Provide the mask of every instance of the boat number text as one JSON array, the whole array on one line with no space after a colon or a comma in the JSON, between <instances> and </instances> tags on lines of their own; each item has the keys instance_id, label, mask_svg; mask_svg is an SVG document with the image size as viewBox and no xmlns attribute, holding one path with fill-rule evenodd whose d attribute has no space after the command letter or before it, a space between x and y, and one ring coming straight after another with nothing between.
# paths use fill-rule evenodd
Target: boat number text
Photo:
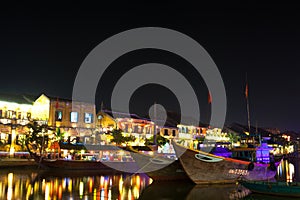
<instances>
[{"instance_id":1,"label":"boat number text","mask_svg":"<svg viewBox=\"0 0 300 200\"><path fill-rule=\"evenodd\" d=\"M231 174L241 175L246 176L249 174L248 170L240 169L229 169L228 173Z\"/></svg>"}]
</instances>

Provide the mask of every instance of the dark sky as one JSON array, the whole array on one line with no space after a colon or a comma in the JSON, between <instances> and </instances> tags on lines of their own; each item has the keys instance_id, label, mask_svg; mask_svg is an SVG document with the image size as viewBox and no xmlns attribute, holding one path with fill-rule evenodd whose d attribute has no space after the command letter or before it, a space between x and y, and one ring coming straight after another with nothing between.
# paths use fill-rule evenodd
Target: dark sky
<instances>
[{"instance_id":1,"label":"dark sky","mask_svg":"<svg viewBox=\"0 0 300 200\"><path fill-rule=\"evenodd\" d=\"M299 131L300 127L300 96L299 92L300 82L298 71L300 64L300 15L299 8L295 5L272 4L214 5L187 5L169 1L163 4L142 4L110 6L104 5L88 5L72 4L60 6L40 5L40 8L26 5L1 6L0 11L0 62L1 70L0 93L22 93L39 94L43 92L52 96L71 98L73 84L77 71L85 57L92 49L105 39L119 32L138 27L155 26L173 29L181 32L191 37L201 44L211 56L218 67L224 80L227 96L227 112L226 123L237 122L246 124L247 120L246 105L244 94L246 72L248 77L251 123L264 127L271 127ZM210 115L207 100L207 89L201 77L194 74L192 70L184 70L179 67L189 65L175 55L157 50L144 50L129 53L121 57L113 63L99 85L96 99L99 105L103 99L106 108L110 106L110 97L113 86L120 76L133 66L154 61L166 64L175 68L188 78L196 91L201 111L201 120L207 122ZM162 104L168 109L177 111L178 102L167 88L155 85L149 85L140 88L132 97L131 110L140 114L144 114L154 100Z\"/></svg>"}]
</instances>

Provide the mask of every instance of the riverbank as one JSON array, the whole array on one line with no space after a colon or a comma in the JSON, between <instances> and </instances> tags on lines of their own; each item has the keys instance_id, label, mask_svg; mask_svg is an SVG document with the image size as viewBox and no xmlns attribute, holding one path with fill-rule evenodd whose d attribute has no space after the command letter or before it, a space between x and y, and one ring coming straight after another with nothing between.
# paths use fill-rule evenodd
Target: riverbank
<instances>
[{"instance_id":1,"label":"riverbank","mask_svg":"<svg viewBox=\"0 0 300 200\"><path fill-rule=\"evenodd\" d=\"M36 167L38 166L36 162L35 163L34 159L26 159L10 158L1 158L0 161L0 168L4 168L25 167L25 168Z\"/></svg>"}]
</instances>

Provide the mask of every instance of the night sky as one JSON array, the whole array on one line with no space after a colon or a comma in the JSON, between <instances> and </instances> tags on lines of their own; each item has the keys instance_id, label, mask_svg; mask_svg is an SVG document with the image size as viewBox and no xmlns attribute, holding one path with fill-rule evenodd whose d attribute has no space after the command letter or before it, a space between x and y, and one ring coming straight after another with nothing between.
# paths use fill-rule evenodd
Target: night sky
<instances>
[{"instance_id":1,"label":"night sky","mask_svg":"<svg viewBox=\"0 0 300 200\"><path fill-rule=\"evenodd\" d=\"M24 93L37 95L43 93L56 97L71 98L73 83L77 72L83 60L94 47L107 38L122 31L134 28L152 26L169 28L183 33L191 37L201 44L211 56L218 67L224 81L227 95L227 108L226 125L235 122L247 124L246 102L244 94L247 74L249 87L249 95L251 123L263 127L279 128L283 130L300 131L300 96L299 92L300 86L299 72L300 60L300 16L299 7L292 5L247 4L241 5L190 5L188 6L170 1L163 4L141 4L112 6L102 5L82 5L73 3L69 5L56 6L42 5L38 8L26 5L1 6L0 11L0 62L1 70L0 93ZM96 99L98 110L103 100L105 108L110 108L110 96L114 85L120 76L134 66L149 62L159 62L171 66L182 74L188 79L195 90L199 101L201 113L201 121L208 122L210 109L207 100L207 89L200 75L195 75L189 64L177 56L167 52L156 50L141 50L126 54L113 62L99 84ZM131 111L143 115L147 114L149 108L154 101L163 104L169 111L178 111L178 102L172 92L163 86L155 85L147 85L142 87L134 93L130 106Z\"/></svg>"}]
</instances>

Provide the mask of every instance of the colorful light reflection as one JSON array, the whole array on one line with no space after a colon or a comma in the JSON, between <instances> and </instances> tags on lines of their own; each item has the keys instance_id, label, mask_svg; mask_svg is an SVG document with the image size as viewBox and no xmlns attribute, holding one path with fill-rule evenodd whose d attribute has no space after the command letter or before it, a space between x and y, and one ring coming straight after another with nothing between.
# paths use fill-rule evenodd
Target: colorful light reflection
<instances>
[{"instance_id":1,"label":"colorful light reflection","mask_svg":"<svg viewBox=\"0 0 300 200\"><path fill-rule=\"evenodd\" d=\"M104 200L117 199L121 200L130 199L138 199L143 189L152 183L151 179L144 175L121 175L101 176L67 177L53 177L51 176L42 178L37 175L39 174L33 173L24 174L20 173L12 173L0 174L0 199L39 199L42 197L46 200L51 199L55 199L59 200L64 199L83 199L90 200L88 199L98 200L102 199Z\"/></svg>"}]
</instances>

